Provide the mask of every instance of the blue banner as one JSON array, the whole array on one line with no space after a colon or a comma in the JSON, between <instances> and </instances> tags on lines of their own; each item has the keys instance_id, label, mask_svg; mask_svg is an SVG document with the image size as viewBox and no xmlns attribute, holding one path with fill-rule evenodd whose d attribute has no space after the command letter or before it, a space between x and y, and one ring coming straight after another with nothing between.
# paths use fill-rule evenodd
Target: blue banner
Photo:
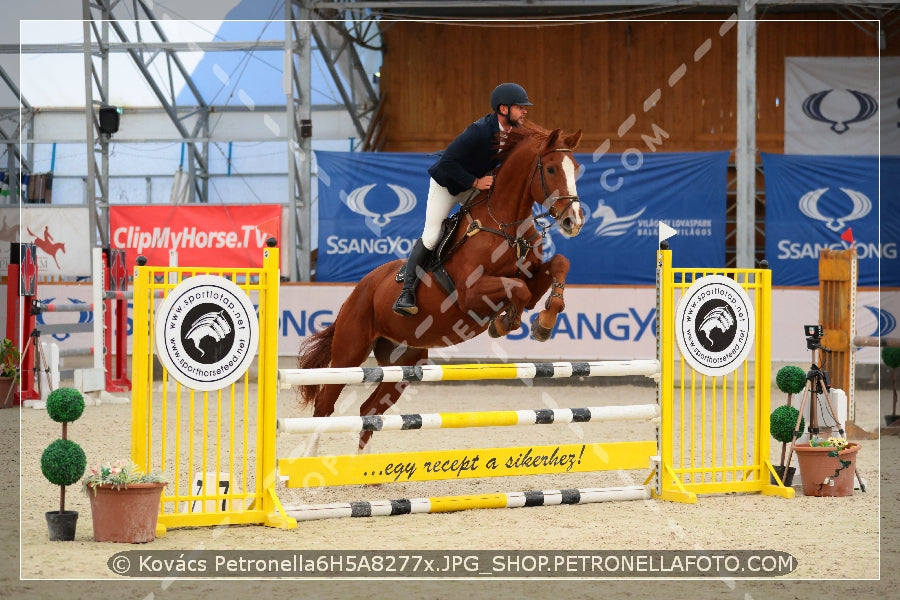
<instances>
[{"instance_id":1,"label":"blue banner","mask_svg":"<svg viewBox=\"0 0 900 600\"><path fill-rule=\"evenodd\" d=\"M727 152L705 153L643 153L637 151L599 156L596 162L591 154L575 155L583 170L577 184L587 221L579 237L566 239L552 226L545 237L545 260L558 251L571 260L570 283L593 284L654 284L658 221L664 221L679 233L669 240L678 266L721 268L725 263L725 233ZM316 152L319 178L319 235L317 281L356 282L377 265L406 256L423 228L429 178L426 170L437 158L430 154L320 152Z\"/></svg>"},{"instance_id":2,"label":"blue banner","mask_svg":"<svg viewBox=\"0 0 900 600\"><path fill-rule=\"evenodd\" d=\"M773 284L787 286L818 286L818 265L820 250L849 248L851 241L855 242L858 256L858 284L862 286L900 285L897 249L900 238L900 215L894 210L879 210L879 207L897 206L900 187L900 157L881 157L881 179L882 201L879 206L879 158L875 156L808 156L762 154L766 193L766 256L773 271Z\"/></svg>"}]
</instances>

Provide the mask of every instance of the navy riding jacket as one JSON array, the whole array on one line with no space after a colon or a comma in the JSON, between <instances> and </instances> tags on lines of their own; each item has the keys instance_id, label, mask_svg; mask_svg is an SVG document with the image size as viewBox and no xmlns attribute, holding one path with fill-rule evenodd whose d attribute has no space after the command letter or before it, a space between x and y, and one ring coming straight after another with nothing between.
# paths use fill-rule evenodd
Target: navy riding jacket
<instances>
[{"instance_id":1,"label":"navy riding jacket","mask_svg":"<svg viewBox=\"0 0 900 600\"><path fill-rule=\"evenodd\" d=\"M495 168L500 163L497 159L497 150L494 144L494 137L501 130L496 113L489 113L467 127L441 154L440 159L428 169L428 173L437 183L446 188L454 195L461 193L473 187L475 179L483 176Z\"/></svg>"}]
</instances>

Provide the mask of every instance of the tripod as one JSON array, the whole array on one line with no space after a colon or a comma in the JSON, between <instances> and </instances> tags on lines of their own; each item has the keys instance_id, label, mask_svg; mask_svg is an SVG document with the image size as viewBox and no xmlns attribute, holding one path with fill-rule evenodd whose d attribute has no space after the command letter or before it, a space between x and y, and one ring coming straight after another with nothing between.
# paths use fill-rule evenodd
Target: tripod
<instances>
[{"instance_id":1,"label":"tripod","mask_svg":"<svg viewBox=\"0 0 900 600\"><path fill-rule=\"evenodd\" d=\"M40 330L34 329L30 334L21 354L24 356L29 350L33 343L36 353L36 359L31 376L36 377L39 397L43 397L42 381L46 380L49 391L53 391L53 381L51 381L50 366L48 362L42 345L40 341ZM3 408L6 408L10 399L10 395L15 392L14 387L3 401Z\"/></svg>"},{"instance_id":2,"label":"tripod","mask_svg":"<svg viewBox=\"0 0 900 600\"><path fill-rule=\"evenodd\" d=\"M807 336L807 346L812 354L812 363L807 375L806 385L800 402L798 417L794 429L794 443L802 434L800 424L803 419L804 412L808 399L810 403L810 421L807 428L811 437L816 436L820 433L817 410L821 396L825 398L827 408L837 427L840 436L844 437L845 433L843 425L839 420L829 393L831 388L826 371L822 370L817 362L817 352L821 363L822 353L831 351L822 346L818 336ZM865 485L857 468L855 474L861 490L865 492ZM792 442L785 465L790 465L794 447Z\"/></svg>"}]
</instances>

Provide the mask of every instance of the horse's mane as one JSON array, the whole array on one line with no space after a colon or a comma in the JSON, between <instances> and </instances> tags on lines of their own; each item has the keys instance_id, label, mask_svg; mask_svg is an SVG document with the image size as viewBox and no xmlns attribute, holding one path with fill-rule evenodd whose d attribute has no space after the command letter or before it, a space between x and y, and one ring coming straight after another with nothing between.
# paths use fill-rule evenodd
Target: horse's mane
<instances>
[{"instance_id":1,"label":"horse's mane","mask_svg":"<svg viewBox=\"0 0 900 600\"><path fill-rule=\"evenodd\" d=\"M498 157L501 163L525 140L535 140L539 144L544 142L549 136L551 131L531 122L526 122L524 125L512 128L509 132L499 132L495 138L495 146L498 150Z\"/></svg>"}]
</instances>

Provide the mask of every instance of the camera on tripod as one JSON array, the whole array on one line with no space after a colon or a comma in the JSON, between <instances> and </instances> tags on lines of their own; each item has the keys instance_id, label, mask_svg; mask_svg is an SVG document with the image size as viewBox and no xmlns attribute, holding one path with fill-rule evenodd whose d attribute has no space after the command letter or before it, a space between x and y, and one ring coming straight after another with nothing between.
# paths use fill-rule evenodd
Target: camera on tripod
<instances>
[{"instance_id":1,"label":"camera on tripod","mask_svg":"<svg viewBox=\"0 0 900 600\"><path fill-rule=\"evenodd\" d=\"M821 343L821 339L824 333L824 329L822 325L804 325L804 329L807 345L807 349L814 352L812 367L807 374L807 379L811 384L813 393L822 393L831 387L826 370L820 368L815 359L815 351L830 352L828 348L823 347Z\"/></svg>"},{"instance_id":2,"label":"camera on tripod","mask_svg":"<svg viewBox=\"0 0 900 600\"><path fill-rule=\"evenodd\" d=\"M804 325L804 329L807 343L807 349L811 350L815 350L819 349L828 351L824 348L821 346L821 339L824 333L823 325Z\"/></svg>"}]
</instances>

